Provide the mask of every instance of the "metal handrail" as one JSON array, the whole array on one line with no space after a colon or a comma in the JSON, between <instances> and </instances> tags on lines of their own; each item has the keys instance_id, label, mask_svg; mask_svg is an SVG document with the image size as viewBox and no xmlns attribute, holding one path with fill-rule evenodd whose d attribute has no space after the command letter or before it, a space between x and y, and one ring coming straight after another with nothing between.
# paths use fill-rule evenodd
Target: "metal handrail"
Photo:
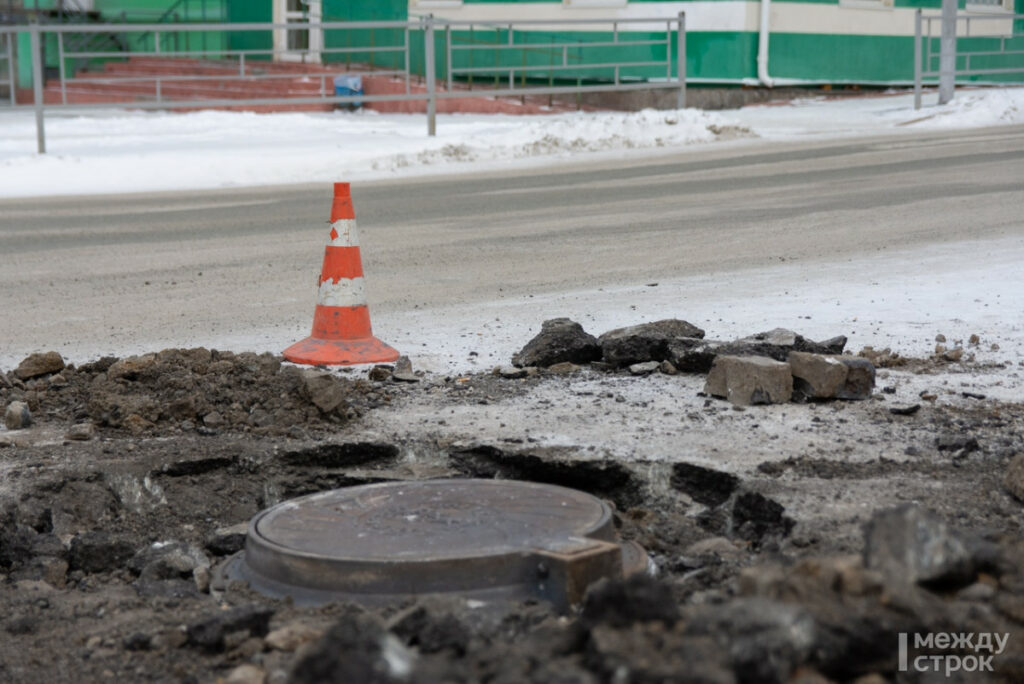
<instances>
[{"instance_id":1,"label":"metal handrail","mask_svg":"<svg viewBox=\"0 0 1024 684\"><path fill-rule=\"evenodd\" d=\"M125 30L132 32L152 31L185 32L201 32L205 31L216 32L265 31L289 29L301 30L316 29L330 30L335 29L408 28L421 28L421 22L390 21L351 22L335 22L331 21L317 22L256 23L252 22L241 23L163 24L153 23L124 25ZM22 31L31 30L32 25L47 33L69 33L102 32L109 30L109 26L101 24L69 25L35 24L21 27Z\"/></svg>"},{"instance_id":2,"label":"metal handrail","mask_svg":"<svg viewBox=\"0 0 1024 684\"><path fill-rule=\"evenodd\" d=\"M957 24L965 22L965 35L956 38L972 38L1000 40L1000 47L999 51L994 50L954 51L952 77L964 76L1010 74L1024 73L1024 59L1020 67L1010 67L972 68L971 59L975 57L994 57L1024 55L1024 51L1016 49L1006 49L1007 40L1017 40L1024 39L1024 32L1016 32L1016 22L1024 19L1024 14L1002 13L992 14L957 14L955 18ZM920 8L915 13L914 70L914 108L920 110L922 103L923 79L941 77L941 69L932 67L933 61L941 58L941 54L933 53L932 48L937 36L932 35L933 22L942 21L942 15L924 14ZM972 22L1007 22L1011 32L1007 35L970 35ZM964 58L964 69L959 69L955 67L959 58Z\"/></svg>"},{"instance_id":3,"label":"metal handrail","mask_svg":"<svg viewBox=\"0 0 1024 684\"><path fill-rule=\"evenodd\" d=\"M496 68L492 67L454 67L451 54L466 49L471 56L473 45L452 45L453 29L472 24L492 24L514 32L562 26L601 26L609 30L614 39L545 44L516 43L512 35L502 51L521 50L523 65L500 64L498 70L509 75L507 87L486 89L488 96L514 96L656 89L677 90L677 107L685 107L685 14L645 19L579 19L536 21L464 22L437 20L430 16L407 20L356 22L334 21L267 23L118 24L119 34L152 34L152 51L65 50L64 39L69 34L100 34L110 32L110 25L30 25L17 30L30 33L33 80L33 105L36 117L38 152L45 153L45 112L52 110L95 110L113 106L146 109L227 107L424 101L427 109L428 135L436 132L436 101L472 97L471 92L454 88L454 76L467 76ZM163 50L162 36L196 32L336 31L375 29L394 30L387 43L378 46L371 32L369 46L321 47L315 51L316 58L332 55L369 55L371 69L360 73L397 75L405 81L405 93L336 95L326 87L331 71L279 73L255 73L246 67L247 58L289 55L309 56L308 49L224 48L195 50ZM238 71L225 69L225 73L165 74L131 74L123 76L67 77L66 61L116 59L131 57L167 58L180 56L237 60ZM239 98L193 96L187 99L167 99L162 91L164 85L187 82L236 81L319 78L320 95L293 97L244 97L244 90L234 89ZM594 46L623 48L665 46L665 59L626 59L589 62L576 54L570 64L567 50ZM110 85L135 84L130 95L144 99L83 104L68 102L68 88L87 83ZM44 103L42 36L57 35L61 104ZM411 87L413 42L410 37L413 32L423 33L422 60L425 89L415 93ZM620 39L620 25L648 25L665 32L665 39L649 40ZM562 64L527 64L527 53L553 50L563 53ZM373 69L373 54L403 55L391 63L404 61L404 68ZM443 30L447 57L440 72L436 58L437 30ZM664 75L626 76L624 83L622 70L665 68ZM550 78L547 86L527 83L526 76L545 71ZM553 75L576 70L575 86L563 75L556 86ZM153 95L137 93L139 83L154 83ZM593 74L610 70L606 83ZM437 87L439 72L447 88ZM585 84L579 74L589 74ZM493 50L493 44L481 48Z\"/></svg>"},{"instance_id":4,"label":"metal handrail","mask_svg":"<svg viewBox=\"0 0 1024 684\"><path fill-rule=\"evenodd\" d=\"M331 76L333 74L322 72L301 73L297 71L288 73L274 74L232 73L216 75L155 75L124 77L107 77L71 78L66 79L67 84L88 84L95 83L111 85L122 83L130 84L135 83L151 83L155 81L168 82L188 82L223 81L235 76L245 75L245 79L238 82L282 79L289 80L306 78L315 79ZM345 72L360 75L383 75L389 73L403 73L397 70L351 71Z\"/></svg>"},{"instance_id":5,"label":"metal handrail","mask_svg":"<svg viewBox=\"0 0 1024 684\"><path fill-rule=\"evenodd\" d=\"M434 24L449 26L488 26L498 28L504 28L511 24L518 26L543 26L582 25L605 26L611 24L642 24L663 26L667 22L674 23L678 21L678 16L663 17L633 18L611 18L563 19L532 19L472 20L468 19L460 20L440 18L433 18Z\"/></svg>"},{"instance_id":6,"label":"metal handrail","mask_svg":"<svg viewBox=\"0 0 1024 684\"><path fill-rule=\"evenodd\" d=\"M114 58L137 57L159 57L163 58L184 57L203 55L243 55L248 56L261 55L305 54L307 50L295 49L278 50L268 49L245 49L241 50L164 50L147 52L139 51L134 51L130 53L118 52L65 52L65 58ZM393 47L324 48L317 51L324 54L371 53L404 52L405 47L399 46Z\"/></svg>"},{"instance_id":7,"label":"metal handrail","mask_svg":"<svg viewBox=\"0 0 1024 684\"><path fill-rule=\"evenodd\" d=\"M664 66L665 61L645 61L643 62L621 62L574 64L563 65L505 66L452 68L450 73L457 74L480 73L492 73L496 71L509 72L574 70L604 69L617 67L624 68L631 67Z\"/></svg>"},{"instance_id":8,"label":"metal handrail","mask_svg":"<svg viewBox=\"0 0 1024 684\"><path fill-rule=\"evenodd\" d=\"M559 47L566 45L573 47L580 47L579 43L520 44L510 44L480 43L475 45L452 45L452 51L481 49L485 47L491 50L547 51L554 47ZM584 45L588 48L599 47L620 47L665 45L665 40L649 40L647 41L637 41L619 42L609 41L589 42Z\"/></svg>"},{"instance_id":9,"label":"metal handrail","mask_svg":"<svg viewBox=\"0 0 1024 684\"><path fill-rule=\"evenodd\" d=\"M554 87L553 78L555 72L612 69L612 81L617 85L622 82L622 69L666 67L666 79L671 79L672 63L672 42L673 24L678 25L680 37L685 33L685 18L682 14L675 18L641 19L613 19L610 23L612 40L589 41L584 45L579 42L515 43L515 36L524 32L522 26L545 28L553 25L550 20L528 20L507 22L466 20L460 21L443 20L439 23L444 27L449 91L452 87L454 75L467 75L471 88L473 74L494 74L496 87L498 74L506 74L510 90L515 89L516 75L521 79L519 91L526 87L525 78L529 73L549 72L549 88ZM664 46L666 59L659 61L648 60L625 62L587 63L575 59L570 63L569 50L598 47L626 48L635 46ZM472 66L473 53L483 51L498 55L506 51L517 51L523 55L523 66L492 65L479 67ZM620 40L619 23L652 26L665 33L665 37L657 40ZM453 25L468 28L470 35L470 44L455 44L452 32ZM528 65L526 55L532 53L548 53L552 58L547 65ZM495 41L477 40L473 37L477 26L496 31ZM454 57L459 53L467 53L471 64L467 67L454 67ZM596 25L593 19L564 20L575 26ZM507 31L507 42L503 44L499 42L502 30ZM686 48L684 41L680 46L682 55ZM555 57L560 57L561 64L556 64ZM681 98L685 98L685 91L681 89ZM597 25L607 28L608 22Z\"/></svg>"}]
</instances>

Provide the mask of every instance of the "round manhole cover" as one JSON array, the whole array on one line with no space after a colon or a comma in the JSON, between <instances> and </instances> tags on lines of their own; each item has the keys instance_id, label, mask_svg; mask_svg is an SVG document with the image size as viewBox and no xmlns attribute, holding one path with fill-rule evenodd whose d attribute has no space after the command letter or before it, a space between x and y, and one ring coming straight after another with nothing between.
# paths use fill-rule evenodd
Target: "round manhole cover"
<instances>
[{"instance_id":1,"label":"round manhole cover","mask_svg":"<svg viewBox=\"0 0 1024 684\"><path fill-rule=\"evenodd\" d=\"M579 602L588 584L604 577L620 577L647 569L647 556L636 544L618 542L608 505L589 494L557 486L511 481L479 480L436 480L378 484L328 491L282 503L257 515L250 523L244 552L225 567L225 579L244 579L259 591L278 596L289 596L301 603L319 603L341 598L373 600L404 596L454 592L478 598L545 599L563 607Z\"/></svg>"}]
</instances>

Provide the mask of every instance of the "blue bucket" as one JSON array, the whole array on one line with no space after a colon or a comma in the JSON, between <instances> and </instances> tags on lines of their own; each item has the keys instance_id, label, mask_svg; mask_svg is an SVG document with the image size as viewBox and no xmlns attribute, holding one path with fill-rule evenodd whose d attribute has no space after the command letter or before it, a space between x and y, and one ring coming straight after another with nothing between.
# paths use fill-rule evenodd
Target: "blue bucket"
<instances>
[{"instance_id":1,"label":"blue bucket","mask_svg":"<svg viewBox=\"0 0 1024 684\"><path fill-rule=\"evenodd\" d=\"M358 96L363 95L362 77L358 75L343 74L334 77L333 82L335 96ZM363 106L361 101L356 101L349 104L339 103L339 107L350 106L356 108Z\"/></svg>"}]
</instances>

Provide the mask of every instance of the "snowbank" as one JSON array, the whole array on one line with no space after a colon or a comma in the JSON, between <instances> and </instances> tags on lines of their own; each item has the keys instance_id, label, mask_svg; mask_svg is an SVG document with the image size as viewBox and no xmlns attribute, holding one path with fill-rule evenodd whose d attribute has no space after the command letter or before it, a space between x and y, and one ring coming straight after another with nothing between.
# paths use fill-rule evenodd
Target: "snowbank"
<instances>
[{"instance_id":1,"label":"snowbank","mask_svg":"<svg viewBox=\"0 0 1024 684\"><path fill-rule=\"evenodd\" d=\"M782 140L895 133L914 130L966 128L1024 122L1024 88L961 90L952 104L938 108L929 94L924 110L914 111L910 94L840 99L819 98L724 112L646 110L635 113L577 113L530 117L499 115L439 115L437 138L426 137L423 115L380 115L372 112L262 115L230 112L163 113L111 111L47 118L48 155L36 156L34 119L31 112L0 112L0 197L27 197L54 194L115 193L375 179L506 167L511 163L537 165L585 153L644 155L745 137Z\"/></svg>"}]
</instances>

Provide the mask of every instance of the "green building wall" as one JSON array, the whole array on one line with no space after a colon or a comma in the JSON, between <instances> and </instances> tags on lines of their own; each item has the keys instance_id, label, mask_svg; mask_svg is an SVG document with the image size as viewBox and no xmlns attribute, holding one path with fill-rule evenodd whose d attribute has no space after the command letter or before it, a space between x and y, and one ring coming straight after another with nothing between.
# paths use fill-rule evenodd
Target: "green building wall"
<instances>
[{"instance_id":1,"label":"green building wall","mask_svg":"<svg viewBox=\"0 0 1024 684\"><path fill-rule=\"evenodd\" d=\"M408 0L375 0L371 2L361 2L353 0L322 0L322 21L404 21L408 16ZM402 32L383 28L363 31L325 31L324 44L327 48L342 48L365 47L396 44L402 40ZM242 0L227 0L227 20L231 23L258 23L271 22L273 18L273 3L269 0L258 2ZM232 32L227 39L229 47L234 50L253 50L270 51L273 45L273 37L271 31L261 32ZM371 56L369 52L349 55L326 55L324 61L333 62L355 61L368 62ZM377 65L393 66L400 62L376 54L373 59Z\"/></svg>"},{"instance_id":2,"label":"green building wall","mask_svg":"<svg viewBox=\"0 0 1024 684\"><path fill-rule=\"evenodd\" d=\"M269 0L263 2L258 2L238 0L227 0L227 22L232 23L270 23L273 17L272 4ZM227 43L230 50L249 50L268 51L273 49L272 31L246 31L244 32L233 32L227 35Z\"/></svg>"},{"instance_id":3,"label":"green building wall","mask_svg":"<svg viewBox=\"0 0 1024 684\"><path fill-rule=\"evenodd\" d=\"M783 82L808 83L910 84L913 78L913 36L793 32L772 29L769 60L771 76ZM273 21L272 0L96 0L96 8L107 22L150 23L158 19L196 22L261 23ZM453 31L453 44L475 44L479 50L454 52L455 67L493 68L493 72L475 75L474 80L506 79L509 66L542 66L561 62L561 49L545 49L544 44L611 39L611 33L585 33L573 31L516 33L516 40L536 46L529 51L490 51L488 46L507 43L507 31L498 30ZM687 78L694 83L735 84L757 82L758 31L690 30L687 35ZM324 48L357 50L347 54L324 54L324 62L371 64L374 68L405 68L405 56L400 53L373 53L359 49L403 45L405 30L380 28L354 31L325 31ZM184 52L204 51L213 57L221 49L264 51L266 60L273 45L272 31L235 32L224 34L217 32L188 32L178 37L177 49ZM410 0L323 0L322 12L324 21L400 21L409 18ZM666 53L666 45L641 47L581 48L570 50L570 62L594 58L609 61L650 61L675 64L675 55ZM610 79L611 71L579 70L529 72L534 82ZM18 37L18 79L20 87L32 87L27 33ZM464 0L464 7L502 2L523 5L517 12L522 17L530 5L561 5L563 0ZM411 31L411 70L423 75L423 32ZM666 78L663 65L621 70L621 79ZM938 12L942 0L893 0L896 11L921 8ZM961 76L960 82L1024 82L1023 74ZM1024 57L1016 56L976 59L971 66L1024 66ZM437 77L447 75L444 32L436 32ZM960 39L960 49L993 49L999 44L995 38ZM840 0L773 0L774 5L839 5ZM135 40L132 51L149 51L154 48L152 36ZM56 49L52 37L47 43L48 67L56 66ZM665 33L623 33L631 38L659 40ZM441 16L458 16L457 8L430 10ZM657 5L661 0L630 0L630 5ZM1014 0L1016 13L1024 15L1024 0ZM1016 21L1015 30L1024 35L1024 20ZM1024 49L1024 37L1016 39L1016 49ZM165 36L162 50L174 49ZM938 54L938 43L935 38L932 52ZM164 16L173 6L175 15Z\"/></svg>"},{"instance_id":4,"label":"green building wall","mask_svg":"<svg viewBox=\"0 0 1024 684\"><path fill-rule=\"evenodd\" d=\"M784 83L908 85L913 82L914 40L913 35L873 35L869 33L837 33L789 32L773 26L770 36L769 66L772 78ZM746 31L687 30L687 78L693 83L746 84L757 82L758 30L752 27ZM543 5L550 17L551 5L561 5L563 0L464 0L462 8L429 10L441 16L459 19L461 9L477 6L517 4L523 7ZM497 78L501 69L523 63L523 55L511 51L492 58L483 53L474 53L474 64L468 64L466 52L456 56L456 67L494 65ZM607 61L625 58L631 61L658 61L666 59L664 45L645 48L604 48ZM907 11L920 8L935 14L941 9L942 0L894 0L892 9L866 10L882 21L891 20L891 11ZM611 34L584 34L567 30L558 34L536 32L531 42L562 42L585 38L611 40ZM1024 56L972 58L971 68L1024 67ZM1024 82L1024 73L1012 74L983 74L957 77L959 82ZM1000 40L992 38L962 38L957 42L960 50L999 50ZM793 5L830 5L841 9L840 0L773 0L773 7L788 6L799 12ZM477 32L470 40L463 31L456 34L456 41L503 43L508 34L497 30L489 40L484 32ZM631 70L627 75L664 78L664 69L657 66ZM571 78L610 78L610 71L602 74L581 70L560 73ZM660 0L630 0L629 6L660 4ZM657 39L659 34L628 33L631 38ZM1007 44L1007 49L1022 49L1023 36ZM1024 0L1015 0L1015 13L1024 15ZM543 54L532 54L527 61L532 64L544 59ZM1024 20L1015 22L1015 31L1024 35ZM938 55L938 38L934 38L931 53ZM441 55L439 51L439 72L443 71ZM960 0L960 9L966 8L966 0ZM541 79L548 77L543 73L535 73ZM967 66L961 58L958 68ZM565 18L574 16L567 10ZM932 67L937 69L937 57Z\"/></svg>"}]
</instances>

